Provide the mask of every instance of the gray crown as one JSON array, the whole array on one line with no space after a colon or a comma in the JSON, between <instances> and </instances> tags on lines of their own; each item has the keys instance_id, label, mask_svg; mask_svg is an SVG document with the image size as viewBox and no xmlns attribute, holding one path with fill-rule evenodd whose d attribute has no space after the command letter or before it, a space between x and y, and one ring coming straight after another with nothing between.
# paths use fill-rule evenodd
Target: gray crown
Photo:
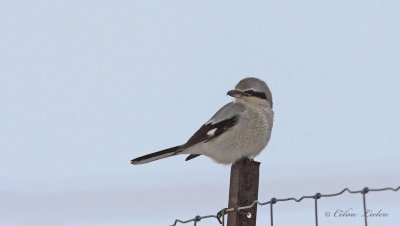
<instances>
[{"instance_id":1,"label":"gray crown","mask_svg":"<svg viewBox=\"0 0 400 226\"><path fill-rule=\"evenodd\" d=\"M257 92L261 92L265 94L267 98L267 101L269 101L272 108L273 103L272 96L271 92L267 84L263 81L257 78L253 77L249 77L241 80L235 87L238 90L246 91L247 90L252 90Z\"/></svg>"}]
</instances>

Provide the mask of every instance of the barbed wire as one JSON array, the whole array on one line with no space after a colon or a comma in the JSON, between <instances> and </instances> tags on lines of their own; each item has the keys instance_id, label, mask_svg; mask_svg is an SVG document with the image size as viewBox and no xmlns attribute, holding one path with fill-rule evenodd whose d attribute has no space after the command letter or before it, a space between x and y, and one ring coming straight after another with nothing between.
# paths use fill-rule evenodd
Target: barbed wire
<instances>
[{"instance_id":1,"label":"barbed wire","mask_svg":"<svg viewBox=\"0 0 400 226\"><path fill-rule=\"evenodd\" d=\"M240 206L232 208L225 208L221 210L215 215L197 216L191 219L183 221L177 218L171 226L176 226L178 223L185 224L192 222L196 226L199 221L210 218L215 218L223 226L225 226L225 215L231 212L234 212L246 214L248 218L252 217L250 212L242 212L252 208L257 205L263 206L266 205L270 205L270 225L273 226L273 205L279 202L291 201L300 202L305 199L314 199L314 207L315 221L315 225L318 226L318 200L322 198L329 197L333 197L341 195L346 192L353 194L362 194L363 202L364 221L364 225L367 226L368 224L367 217L366 198L366 194L370 192L392 191L396 192L400 190L400 185L396 188L391 187L372 189L366 187L361 190L352 191L348 188L345 188L339 192L330 194L326 194L316 193L315 195L311 195L303 196L297 199L293 197L289 198L273 198L269 201L263 202L256 200L251 204L246 206Z\"/></svg>"}]
</instances>

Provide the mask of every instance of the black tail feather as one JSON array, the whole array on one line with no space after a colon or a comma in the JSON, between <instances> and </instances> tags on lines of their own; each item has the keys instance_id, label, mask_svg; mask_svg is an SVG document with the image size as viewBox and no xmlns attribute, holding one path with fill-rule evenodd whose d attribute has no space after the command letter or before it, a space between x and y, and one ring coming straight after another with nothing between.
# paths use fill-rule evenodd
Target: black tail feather
<instances>
[{"instance_id":1,"label":"black tail feather","mask_svg":"<svg viewBox=\"0 0 400 226\"><path fill-rule=\"evenodd\" d=\"M177 146L156 152L146 155L131 160L131 164L135 164L133 165L147 163L153 161L171 156L175 155L175 154L179 153L178 150L181 146Z\"/></svg>"}]
</instances>

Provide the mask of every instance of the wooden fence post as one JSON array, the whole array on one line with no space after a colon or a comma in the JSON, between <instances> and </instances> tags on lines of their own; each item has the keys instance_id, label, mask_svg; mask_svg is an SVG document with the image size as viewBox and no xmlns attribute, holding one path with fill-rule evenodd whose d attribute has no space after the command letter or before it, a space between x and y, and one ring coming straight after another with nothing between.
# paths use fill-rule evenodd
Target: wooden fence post
<instances>
[{"instance_id":1,"label":"wooden fence post","mask_svg":"<svg viewBox=\"0 0 400 226\"><path fill-rule=\"evenodd\" d=\"M247 158L244 158L234 163L231 167L230 185L229 194L229 201L228 208L233 208L239 206L244 206L252 204L256 200L258 199L259 175L259 169L260 163ZM243 212L244 213L251 213L251 219L245 214L234 212L228 213L228 221L227 226L256 226L256 222L257 204L254 207Z\"/></svg>"}]
</instances>

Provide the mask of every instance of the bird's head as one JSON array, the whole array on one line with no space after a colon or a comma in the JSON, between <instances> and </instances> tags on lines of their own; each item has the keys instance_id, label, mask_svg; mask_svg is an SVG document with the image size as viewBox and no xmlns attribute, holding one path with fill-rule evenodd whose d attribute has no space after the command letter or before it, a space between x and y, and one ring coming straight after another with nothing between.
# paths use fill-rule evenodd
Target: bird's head
<instances>
[{"instance_id":1,"label":"bird's head","mask_svg":"<svg viewBox=\"0 0 400 226\"><path fill-rule=\"evenodd\" d=\"M229 95L235 98L235 101L243 101L251 103L255 103L263 105L266 105L272 108L273 104L271 91L265 82L257 78L252 77L248 77L243 79L236 85L234 90L232 90L228 91L227 95Z\"/></svg>"}]
</instances>

